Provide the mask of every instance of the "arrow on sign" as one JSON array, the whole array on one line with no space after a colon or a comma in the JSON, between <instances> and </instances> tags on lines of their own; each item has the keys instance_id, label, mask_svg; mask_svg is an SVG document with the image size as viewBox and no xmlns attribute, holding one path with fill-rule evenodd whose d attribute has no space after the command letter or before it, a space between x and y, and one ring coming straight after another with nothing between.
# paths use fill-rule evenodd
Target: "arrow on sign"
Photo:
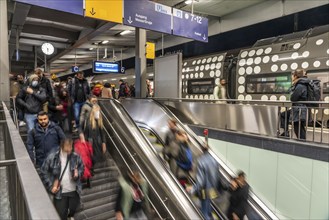
<instances>
[{"instance_id":1,"label":"arrow on sign","mask_svg":"<svg viewBox=\"0 0 329 220\"><path fill-rule=\"evenodd\" d=\"M97 13L93 10L95 9L93 7L92 10L90 12L91 15L95 15Z\"/></svg>"},{"instance_id":2,"label":"arrow on sign","mask_svg":"<svg viewBox=\"0 0 329 220\"><path fill-rule=\"evenodd\" d=\"M204 33L203 40L206 40L206 37Z\"/></svg>"},{"instance_id":3,"label":"arrow on sign","mask_svg":"<svg viewBox=\"0 0 329 220\"><path fill-rule=\"evenodd\" d=\"M129 16L128 22L130 25L133 21L131 18L131 16Z\"/></svg>"}]
</instances>

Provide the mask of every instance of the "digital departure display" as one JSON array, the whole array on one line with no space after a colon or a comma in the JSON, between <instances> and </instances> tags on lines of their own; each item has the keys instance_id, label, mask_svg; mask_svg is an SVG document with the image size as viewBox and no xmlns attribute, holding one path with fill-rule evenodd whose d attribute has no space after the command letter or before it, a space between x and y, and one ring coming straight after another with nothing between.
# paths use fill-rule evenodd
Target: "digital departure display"
<instances>
[{"instance_id":1,"label":"digital departure display","mask_svg":"<svg viewBox=\"0 0 329 220\"><path fill-rule=\"evenodd\" d=\"M121 73L121 71L119 63L113 62L98 61L94 61L93 64L93 72L96 73Z\"/></svg>"}]
</instances>

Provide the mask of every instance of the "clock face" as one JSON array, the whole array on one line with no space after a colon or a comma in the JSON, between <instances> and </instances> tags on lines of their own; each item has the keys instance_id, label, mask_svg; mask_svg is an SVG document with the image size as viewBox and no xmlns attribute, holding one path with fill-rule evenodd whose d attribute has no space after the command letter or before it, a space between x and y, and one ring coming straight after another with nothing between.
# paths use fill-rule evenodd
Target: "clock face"
<instances>
[{"instance_id":1,"label":"clock face","mask_svg":"<svg viewBox=\"0 0 329 220\"><path fill-rule=\"evenodd\" d=\"M49 55L53 54L54 52L54 46L50 43L43 43L41 47L42 50L44 54Z\"/></svg>"}]
</instances>

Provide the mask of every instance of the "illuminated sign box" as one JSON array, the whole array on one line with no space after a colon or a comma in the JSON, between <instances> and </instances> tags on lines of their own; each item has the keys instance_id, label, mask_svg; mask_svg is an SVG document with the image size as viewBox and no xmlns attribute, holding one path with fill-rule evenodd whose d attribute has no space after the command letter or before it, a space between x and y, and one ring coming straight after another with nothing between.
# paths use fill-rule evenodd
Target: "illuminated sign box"
<instances>
[{"instance_id":1,"label":"illuminated sign box","mask_svg":"<svg viewBox=\"0 0 329 220\"><path fill-rule=\"evenodd\" d=\"M121 73L121 69L119 63L113 62L95 61L93 63L93 73Z\"/></svg>"}]
</instances>

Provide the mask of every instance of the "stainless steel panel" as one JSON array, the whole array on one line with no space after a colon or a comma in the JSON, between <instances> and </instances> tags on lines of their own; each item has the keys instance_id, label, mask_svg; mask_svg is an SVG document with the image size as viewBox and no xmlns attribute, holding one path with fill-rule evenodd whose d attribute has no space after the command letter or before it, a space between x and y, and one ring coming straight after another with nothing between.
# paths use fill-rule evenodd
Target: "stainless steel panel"
<instances>
[{"instance_id":1,"label":"stainless steel panel","mask_svg":"<svg viewBox=\"0 0 329 220\"><path fill-rule=\"evenodd\" d=\"M275 137L277 134L278 110L279 108L275 106L263 106L241 105L226 105L226 109L227 115L226 119L227 129L231 130L240 131L257 134L265 135Z\"/></svg>"}]
</instances>

